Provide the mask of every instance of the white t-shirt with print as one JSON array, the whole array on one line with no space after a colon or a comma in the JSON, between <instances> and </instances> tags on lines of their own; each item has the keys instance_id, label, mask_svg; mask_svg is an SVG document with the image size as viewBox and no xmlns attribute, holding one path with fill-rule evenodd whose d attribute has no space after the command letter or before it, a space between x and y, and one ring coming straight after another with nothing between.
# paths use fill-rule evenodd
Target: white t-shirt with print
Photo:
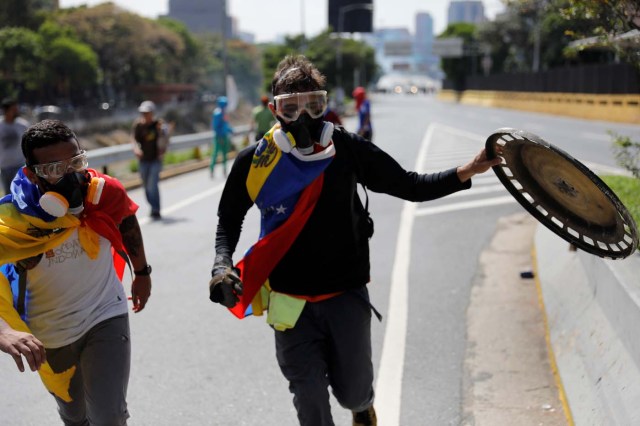
<instances>
[{"instance_id":1,"label":"white t-shirt with print","mask_svg":"<svg viewBox=\"0 0 640 426\"><path fill-rule=\"evenodd\" d=\"M77 229L61 245L45 253L36 267L27 272L26 312L28 325L35 336L40 339L46 348L57 348L75 342L92 327L102 321L127 312L128 306L124 288L114 270L110 242L103 237L99 237L100 250L97 259L91 260L80 244Z\"/></svg>"}]
</instances>

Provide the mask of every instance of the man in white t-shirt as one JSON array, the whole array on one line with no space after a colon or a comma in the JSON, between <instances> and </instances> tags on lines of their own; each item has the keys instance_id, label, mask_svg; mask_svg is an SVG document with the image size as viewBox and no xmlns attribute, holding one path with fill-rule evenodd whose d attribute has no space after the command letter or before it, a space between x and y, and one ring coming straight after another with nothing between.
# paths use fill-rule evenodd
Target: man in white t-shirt
<instances>
[{"instance_id":1,"label":"man in white t-shirt","mask_svg":"<svg viewBox=\"0 0 640 426\"><path fill-rule=\"evenodd\" d=\"M10 193L10 185L19 168L24 164L24 160L21 149L21 139L22 135L29 125L27 121L19 116L18 104L16 100L11 98L5 98L2 102L2 107L4 116L0 123L0 176L5 194Z\"/></svg>"},{"instance_id":2,"label":"man in white t-shirt","mask_svg":"<svg viewBox=\"0 0 640 426\"><path fill-rule=\"evenodd\" d=\"M59 120L45 120L26 129L21 146L27 166L18 171L9 195L0 199L0 216L5 226L0 227L0 349L13 357L19 370L24 372L23 356L32 371L38 371L46 387L55 397L63 424L125 425L129 416L126 399L130 365L130 338L127 299L121 280L126 257L135 275L131 288L134 313L143 310L151 292L151 268L147 263L140 228L135 215L138 207L127 195L121 183L113 178L88 168L86 152L80 148L74 133Z\"/></svg>"}]
</instances>

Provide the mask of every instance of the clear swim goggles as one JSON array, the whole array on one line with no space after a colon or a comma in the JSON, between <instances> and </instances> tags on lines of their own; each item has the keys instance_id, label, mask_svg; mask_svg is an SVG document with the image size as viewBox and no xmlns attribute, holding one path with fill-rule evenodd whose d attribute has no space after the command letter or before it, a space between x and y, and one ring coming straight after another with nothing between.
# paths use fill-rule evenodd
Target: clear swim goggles
<instances>
[{"instance_id":1,"label":"clear swim goggles","mask_svg":"<svg viewBox=\"0 0 640 426\"><path fill-rule=\"evenodd\" d=\"M313 118L319 118L325 113L327 106L327 91L323 90L304 92L300 93L284 94L274 96L276 114L287 121L293 121L297 120L301 113L305 111Z\"/></svg>"},{"instance_id":2,"label":"clear swim goggles","mask_svg":"<svg viewBox=\"0 0 640 426\"><path fill-rule=\"evenodd\" d=\"M62 178L70 169L74 172L83 172L88 166L88 158L85 150L82 150L79 154L67 160L33 165L31 167L35 174L40 177L49 180L56 180Z\"/></svg>"}]
</instances>

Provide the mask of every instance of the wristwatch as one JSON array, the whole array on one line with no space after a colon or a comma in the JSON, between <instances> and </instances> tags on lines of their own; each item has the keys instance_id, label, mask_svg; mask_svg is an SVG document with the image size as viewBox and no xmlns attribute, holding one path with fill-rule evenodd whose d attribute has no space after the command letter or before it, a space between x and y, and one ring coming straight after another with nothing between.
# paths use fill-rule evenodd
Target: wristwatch
<instances>
[{"instance_id":1,"label":"wristwatch","mask_svg":"<svg viewBox=\"0 0 640 426\"><path fill-rule=\"evenodd\" d=\"M152 270L152 269L151 265L147 264L147 265L141 269L133 272L137 276L148 276L151 274Z\"/></svg>"}]
</instances>

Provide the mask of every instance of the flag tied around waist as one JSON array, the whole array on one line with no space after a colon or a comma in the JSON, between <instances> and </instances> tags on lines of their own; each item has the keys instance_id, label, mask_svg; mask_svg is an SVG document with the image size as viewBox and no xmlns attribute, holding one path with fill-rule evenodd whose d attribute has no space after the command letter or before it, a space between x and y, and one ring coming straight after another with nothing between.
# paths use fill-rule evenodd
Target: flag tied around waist
<instances>
[{"instance_id":1,"label":"flag tied around waist","mask_svg":"<svg viewBox=\"0 0 640 426\"><path fill-rule=\"evenodd\" d=\"M259 240L250 248L236 266L240 271L244 288L238 302L230 311L239 318L243 318L249 314L251 302L276 266L291 246L311 215L320 196L324 178L324 171L335 157L335 148L332 142L321 151L308 155L302 155L295 149L280 146L273 137L274 132L280 130L277 123L258 144L247 179L247 188L249 195L261 212L261 227ZM296 144L287 132L291 146Z\"/></svg>"}]
</instances>

